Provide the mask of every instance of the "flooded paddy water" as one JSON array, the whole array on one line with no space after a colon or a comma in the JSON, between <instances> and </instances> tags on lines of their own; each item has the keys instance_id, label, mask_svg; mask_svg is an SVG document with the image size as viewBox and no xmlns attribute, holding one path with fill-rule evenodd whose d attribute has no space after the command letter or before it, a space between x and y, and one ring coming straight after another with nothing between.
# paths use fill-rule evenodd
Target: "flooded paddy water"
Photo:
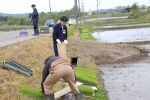
<instances>
[{"instance_id":1,"label":"flooded paddy water","mask_svg":"<svg viewBox=\"0 0 150 100\"><path fill-rule=\"evenodd\" d=\"M150 28L141 28L139 29L132 29L120 30L104 31L100 32L100 31L93 32L92 36L96 39L100 41L112 43L117 42L126 42L141 41L149 41L150 39Z\"/></svg>"},{"instance_id":2,"label":"flooded paddy water","mask_svg":"<svg viewBox=\"0 0 150 100\"><path fill-rule=\"evenodd\" d=\"M137 45L132 45L144 50L149 55L146 57L141 57L141 60L139 60L135 62L128 62L120 64L108 64L100 65L99 68L102 72L102 77L104 80L105 89L108 91L107 96L108 96L110 100L150 100L150 44L135 44ZM138 29L134 29L118 30L107 31L99 32L101 31L93 32L92 36L93 35L97 40L104 42L113 43L125 42L142 41L150 41L150 28L142 28Z\"/></svg>"}]
</instances>

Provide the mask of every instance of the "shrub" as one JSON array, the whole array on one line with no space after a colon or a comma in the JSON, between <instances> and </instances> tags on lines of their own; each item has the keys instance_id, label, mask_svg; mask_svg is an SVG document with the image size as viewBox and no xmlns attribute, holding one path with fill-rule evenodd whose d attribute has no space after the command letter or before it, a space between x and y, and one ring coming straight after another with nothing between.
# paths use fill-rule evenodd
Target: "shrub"
<instances>
[{"instance_id":1,"label":"shrub","mask_svg":"<svg viewBox=\"0 0 150 100\"><path fill-rule=\"evenodd\" d=\"M133 12L129 15L129 19L136 19L142 17L144 18L147 13L148 15L148 12L146 12L138 10L133 10Z\"/></svg>"}]
</instances>

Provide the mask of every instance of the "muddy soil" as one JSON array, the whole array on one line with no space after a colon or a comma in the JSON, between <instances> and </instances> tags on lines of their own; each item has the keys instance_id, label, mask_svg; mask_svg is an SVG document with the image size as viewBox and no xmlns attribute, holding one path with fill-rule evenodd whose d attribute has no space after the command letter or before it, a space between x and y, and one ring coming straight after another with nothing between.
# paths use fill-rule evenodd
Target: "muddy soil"
<instances>
[{"instance_id":1,"label":"muddy soil","mask_svg":"<svg viewBox=\"0 0 150 100\"><path fill-rule=\"evenodd\" d=\"M116 44L100 42L96 41L80 40L77 41L73 39L69 39L69 44L67 46L68 57L72 57L73 56L77 57L78 55L79 59L79 60L83 60L87 57L89 56L94 62L95 60L96 65L105 64L111 64L117 62L124 62L125 58L127 60L129 60L129 58L135 61L137 61L134 59L140 56L141 58L141 56L143 57L148 56L144 53L141 53L141 50L134 47L129 44Z\"/></svg>"},{"instance_id":2,"label":"muddy soil","mask_svg":"<svg viewBox=\"0 0 150 100\"><path fill-rule=\"evenodd\" d=\"M133 62L129 60L124 63L120 63L116 62L115 64L104 64L99 66L99 69L102 71L103 75L104 82L106 90L108 91L107 95L110 100L150 100L150 94L149 96L150 90L150 53L150 43L145 42L147 43L143 44L145 43L133 43L133 46L142 50L144 54L145 52L147 53L147 57L140 57L136 58L139 60Z\"/></svg>"}]
</instances>

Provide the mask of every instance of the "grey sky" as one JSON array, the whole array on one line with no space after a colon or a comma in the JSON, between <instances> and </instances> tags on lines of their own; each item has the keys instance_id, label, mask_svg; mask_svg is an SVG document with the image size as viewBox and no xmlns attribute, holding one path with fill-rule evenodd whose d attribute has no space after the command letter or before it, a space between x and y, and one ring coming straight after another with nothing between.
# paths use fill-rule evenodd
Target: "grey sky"
<instances>
[{"instance_id":1,"label":"grey sky","mask_svg":"<svg viewBox=\"0 0 150 100\"><path fill-rule=\"evenodd\" d=\"M27 13L32 12L32 10L30 6L32 5L30 4L36 4L37 6L38 11L40 12L44 11L42 12L49 12L49 0L0 0L0 12L5 13ZM135 2L137 2L141 5L146 4L144 5L150 6L150 0L100 0L101 5L100 3L99 9L105 9L114 8L116 6L124 6L131 5ZM74 4L74 0L51 0L52 10L53 11L57 11L66 10L72 8ZM89 9L94 10L98 9L96 7L96 1L98 0L84 0L85 10L85 11L89 11ZM83 0L79 0L81 1Z\"/></svg>"}]
</instances>

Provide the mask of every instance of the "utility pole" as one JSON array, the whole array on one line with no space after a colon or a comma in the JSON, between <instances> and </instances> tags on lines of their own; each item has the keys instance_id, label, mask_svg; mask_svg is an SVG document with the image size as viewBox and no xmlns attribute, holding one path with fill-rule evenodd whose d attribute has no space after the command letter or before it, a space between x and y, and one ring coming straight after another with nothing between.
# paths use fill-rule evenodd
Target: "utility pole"
<instances>
[{"instance_id":1,"label":"utility pole","mask_svg":"<svg viewBox=\"0 0 150 100\"><path fill-rule=\"evenodd\" d=\"M51 7L51 5L50 0L49 0L49 4L50 12L50 18L52 19Z\"/></svg>"},{"instance_id":2,"label":"utility pole","mask_svg":"<svg viewBox=\"0 0 150 100\"><path fill-rule=\"evenodd\" d=\"M83 18L83 22L85 22L84 13L84 1L82 0L82 10Z\"/></svg>"},{"instance_id":3,"label":"utility pole","mask_svg":"<svg viewBox=\"0 0 150 100\"><path fill-rule=\"evenodd\" d=\"M79 10L79 11L80 23L81 25L81 15L80 12L81 14L80 7L80 0L78 0Z\"/></svg>"},{"instance_id":4,"label":"utility pole","mask_svg":"<svg viewBox=\"0 0 150 100\"><path fill-rule=\"evenodd\" d=\"M78 11L77 4L77 0L75 0L75 15L76 23L76 27L75 28L77 32L78 29Z\"/></svg>"},{"instance_id":5,"label":"utility pole","mask_svg":"<svg viewBox=\"0 0 150 100\"><path fill-rule=\"evenodd\" d=\"M97 1L97 23L98 21L98 9L99 3L98 5L98 0Z\"/></svg>"}]
</instances>

